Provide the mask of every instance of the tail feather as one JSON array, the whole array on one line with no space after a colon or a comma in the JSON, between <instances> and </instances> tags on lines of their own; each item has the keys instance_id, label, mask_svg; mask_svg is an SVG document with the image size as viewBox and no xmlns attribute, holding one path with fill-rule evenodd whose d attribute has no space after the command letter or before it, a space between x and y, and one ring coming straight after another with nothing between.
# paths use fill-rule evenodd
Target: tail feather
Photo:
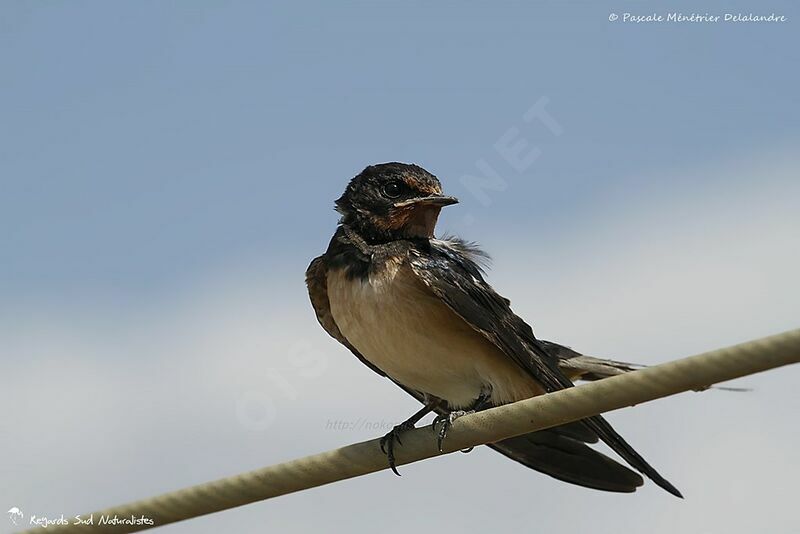
<instances>
[{"instance_id":1,"label":"tail feather","mask_svg":"<svg viewBox=\"0 0 800 534\"><path fill-rule=\"evenodd\" d=\"M559 358L559 366L571 379L594 380L625 373L645 366L610 360L599 359L583 355L567 347L548 341L540 341L547 352ZM662 488L673 495L682 498L681 492L662 476L637 452L624 440L602 416L598 415L580 421L585 425L634 468L645 475Z\"/></svg>"},{"instance_id":2,"label":"tail feather","mask_svg":"<svg viewBox=\"0 0 800 534\"><path fill-rule=\"evenodd\" d=\"M536 432L500 441L489 446L504 455L528 467L562 481L597 490L628 493L633 492L644 483L639 474L601 453L594 450L581 441L564 434L561 426Z\"/></svg>"},{"instance_id":3,"label":"tail feather","mask_svg":"<svg viewBox=\"0 0 800 534\"><path fill-rule=\"evenodd\" d=\"M582 420L588 427L595 431L602 441L610 447L633 467L644 474L659 486L676 497L683 498L681 492L661 475L619 435L603 417L598 415Z\"/></svg>"},{"instance_id":4,"label":"tail feather","mask_svg":"<svg viewBox=\"0 0 800 534\"><path fill-rule=\"evenodd\" d=\"M568 347L549 341L539 340L547 352L559 358L559 368L572 380L594 381L649 367L646 365L593 357L581 354ZM752 390L748 388L721 386L707 386L695 390L700 391L712 389L735 392L747 392Z\"/></svg>"}]
</instances>

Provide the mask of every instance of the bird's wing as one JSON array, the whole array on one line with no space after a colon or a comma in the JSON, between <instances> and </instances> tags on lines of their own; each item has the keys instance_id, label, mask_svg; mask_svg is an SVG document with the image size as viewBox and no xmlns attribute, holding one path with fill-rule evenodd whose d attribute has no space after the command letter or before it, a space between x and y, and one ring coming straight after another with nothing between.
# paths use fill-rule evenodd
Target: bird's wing
<instances>
[{"instance_id":1,"label":"bird's wing","mask_svg":"<svg viewBox=\"0 0 800 534\"><path fill-rule=\"evenodd\" d=\"M532 328L511 310L509 301L498 294L483 278L480 268L473 259L474 255L462 242L431 240L428 247L411 249L409 259L412 270L423 284L475 330L481 334L523 369L548 392L573 387L572 383L559 368L557 357L547 351L545 346L535 338ZM582 421L632 466L650 478L661 487L672 494L681 497L680 492L651 466L600 416L593 416Z\"/></svg>"},{"instance_id":2,"label":"bird's wing","mask_svg":"<svg viewBox=\"0 0 800 534\"><path fill-rule=\"evenodd\" d=\"M327 287L327 267L324 256L320 256L311 261L306 273L306 282L311 302L316 314L318 321L328 334L350 350L362 363L381 376L387 375L366 359L343 335L337 325L331 313Z\"/></svg>"}]
</instances>

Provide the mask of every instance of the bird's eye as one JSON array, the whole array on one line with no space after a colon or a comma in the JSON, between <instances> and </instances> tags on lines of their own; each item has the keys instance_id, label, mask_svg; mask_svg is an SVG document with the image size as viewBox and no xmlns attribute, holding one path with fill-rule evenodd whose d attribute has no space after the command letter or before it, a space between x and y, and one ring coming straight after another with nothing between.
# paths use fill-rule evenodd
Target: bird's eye
<instances>
[{"instance_id":1,"label":"bird's eye","mask_svg":"<svg viewBox=\"0 0 800 534\"><path fill-rule=\"evenodd\" d=\"M395 181L396 182L390 182L384 185L382 189L383 194L390 199L394 199L399 198L402 193L403 186L400 183Z\"/></svg>"}]
</instances>

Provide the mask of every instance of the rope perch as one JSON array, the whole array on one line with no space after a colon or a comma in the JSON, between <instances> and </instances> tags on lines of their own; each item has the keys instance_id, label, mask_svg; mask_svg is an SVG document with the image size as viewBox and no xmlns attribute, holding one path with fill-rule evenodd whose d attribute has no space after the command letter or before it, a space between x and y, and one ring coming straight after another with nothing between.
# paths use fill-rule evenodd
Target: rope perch
<instances>
[{"instance_id":1,"label":"rope perch","mask_svg":"<svg viewBox=\"0 0 800 534\"><path fill-rule=\"evenodd\" d=\"M444 453L439 453L434 435L427 425L404 434L402 445L395 448L397 464L402 465L570 422L601 413L639 404L685 391L701 389L710 385L782 366L800 362L800 328L788 332L627 373L465 416L455 422L444 443ZM71 524L47 526L46 532L67 533L133 532L184 520L387 469L387 461L378 444L378 438L325 452L94 512L94 525L74 525L74 516L66 520ZM98 517L115 515L120 518L143 517L152 519L153 524L98 525ZM44 532L40 527L25 532Z\"/></svg>"}]
</instances>

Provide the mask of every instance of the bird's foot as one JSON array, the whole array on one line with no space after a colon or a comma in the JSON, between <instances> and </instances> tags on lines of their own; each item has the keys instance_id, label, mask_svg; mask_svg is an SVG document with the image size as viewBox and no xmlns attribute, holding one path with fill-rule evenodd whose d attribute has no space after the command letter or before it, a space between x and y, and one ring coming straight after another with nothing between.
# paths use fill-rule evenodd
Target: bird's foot
<instances>
[{"instance_id":1,"label":"bird's foot","mask_svg":"<svg viewBox=\"0 0 800 534\"><path fill-rule=\"evenodd\" d=\"M412 423L407 421L393 427L394 428L379 440L380 447L383 453L386 454L389 466L394 473L398 476L401 476L396 467L394 452L394 448L395 442L400 445L402 445L399 435L403 432L414 428L414 423Z\"/></svg>"},{"instance_id":2,"label":"bird's foot","mask_svg":"<svg viewBox=\"0 0 800 534\"><path fill-rule=\"evenodd\" d=\"M475 413L475 410L456 410L444 415L440 415L435 418L431 426L433 430L437 433L437 443L439 452L443 452L443 442L450 428L455 420L465 415ZM469 452L473 449L471 446L470 448L462 450L462 452ZM438 431L437 426L439 426Z\"/></svg>"}]
</instances>

